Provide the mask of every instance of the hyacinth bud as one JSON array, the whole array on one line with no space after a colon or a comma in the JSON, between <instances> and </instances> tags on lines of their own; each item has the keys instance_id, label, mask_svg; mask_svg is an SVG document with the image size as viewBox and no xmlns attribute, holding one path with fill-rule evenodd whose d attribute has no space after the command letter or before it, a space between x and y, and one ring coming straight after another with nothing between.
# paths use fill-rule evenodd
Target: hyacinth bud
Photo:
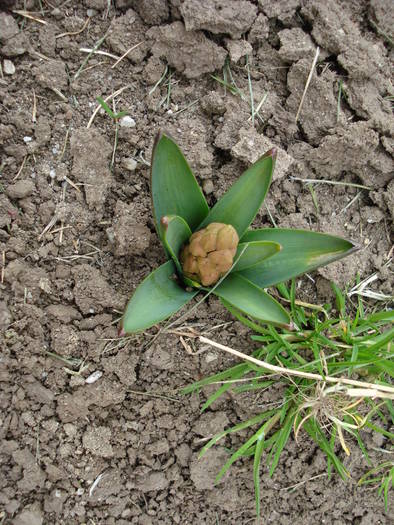
<instances>
[{"instance_id":1,"label":"hyacinth bud","mask_svg":"<svg viewBox=\"0 0 394 525\"><path fill-rule=\"evenodd\" d=\"M213 285L231 268L237 248L239 240L238 234L233 226L220 223L211 223L205 228L194 233L189 239L189 243L185 245L180 254L180 259L185 276L205 286L209 286Z\"/></svg>"}]
</instances>

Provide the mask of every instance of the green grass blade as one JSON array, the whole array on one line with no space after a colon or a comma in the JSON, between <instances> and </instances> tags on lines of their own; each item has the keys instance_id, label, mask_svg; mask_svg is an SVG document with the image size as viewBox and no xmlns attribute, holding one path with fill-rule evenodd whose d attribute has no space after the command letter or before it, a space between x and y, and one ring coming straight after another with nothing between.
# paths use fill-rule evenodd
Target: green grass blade
<instances>
[{"instance_id":1,"label":"green grass blade","mask_svg":"<svg viewBox=\"0 0 394 525\"><path fill-rule=\"evenodd\" d=\"M342 318L343 317L344 317L346 312L345 305L345 298L338 286L334 283L331 283L331 287L335 294L336 298L336 302L337 308Z\"/></svg>"},{"instance_id":2,"label":"green grass blade","mask_svg":"<svg viewBox=\"0 0 394 525\"><path fill-rule=\"evenodd\" d=\"M303 427L322 450L325 454L329 457L332 464L339 474L343 479L349 479L349 473L335 453L334 450L333 443L329 442L320 426L315 419L311 418L304 423Z\"/></svg>"},{"instance_id":3,"label":"green grass blade","mask_svg":"<svg viewBox=\"0 0 394 525\"><path fill-rule=\"evenodd\" d=\"M269 410L258 415L246 421L244 421L226 430L215 435L201 450L198 457L201 457L214 445L221 439L229 434L238 432L245 429L262 422L269 418L275 411L273 410Z\"/></svg>"},{"instance_id":4,"label":"green grass blade","mask_svg":"<svg viewBox=\"0 0 394 525\"><path fill-rule=\"evenodd\" d=\"M232 387L234 385L231 383L226 383L219 387L207 400L203 405L201 409L202 413L203 412L211 405L220 397Z\"/></svg>"},{"instance_id":5,"label":"green grass blade","mask_svg":"<svg viewBox=\"0 0 394 525\"><path fill-rule=\"evenodd\" d=\"M394 425L394 409L392 401L390 399L386 399L388 400L385 400L385 404L390 415L392 424Z\"/></svg>"},{"instance_id":6,"label":"green grass blade","mask_svg":"<svg viewBox=\"0 0 394 525\"><path fill-rule=\"evenodd\" d=\"M366 426L377 432L382 435L383 435L391 440L394 440L394 433L388 431L368 421L365 423L365 427Z\"/></svg>"},{"instance_id":7,"label":"green grass blade","mask_svg":"<svg viewBox=\"0 0 394 525\"><path fill-rule=\"evenodd\" d=\"M264 436L262 435L258 440L255 448L253 468L253 476L255 491L255 498L256 514L259 518L260 514L260 503L261 499L260 492L260 467L262 454L264 450Z\"/></svg>"},{"instance_id":8,"label":"green grass blade","mask_svg":"<svg viewBox=\"0 0 394 525\"><path fill-rule=\"evenodd\" d=\"M328 446L332 452L333 454L335 445L337 430L335 426L333 428L332 426L330 438L328 442ZM332 467L334 466L332 461L330 455L327 455L327 471L328 477L330 480L332 473Z\"/></svg>"},{"instance_id":9,"label":"green grass blade","mask_svg":"<svg viewBox=\"0 0 394 525\"><path fill-rule=\"evenodd\" d=\"M288 300L290 300L290 293L285 284L283 283L278 283L276 287L282 297Z\"/></svg>"},{"instance_id":10,"label":"green grass blade","mask_svg":"<svg viewBox=\"0 0 394 525\"><path fill-rule=\"evenodd\" d=\"M391 343L394 339L394 328L391 329L386 331L375 338L375 341L373 345L369 346L369 352L374 352L378 350L387 344Z\"/></svg>"},{"instance_id":11,"label":"green grass blade","mask_svg":"<svg viewBox=\"0 0 394 525\"><path fill-rule=\"evenodd\" d=\"M274 451L272 461L270 466L269 475L272 476L278 464L280 456L281 455L290 435L295 415L295 411L290 411L287 415L284 423L281 428L277 439L272 449Z\"/></svg>"},{"instance_id":12,"label":"green grass blade","mask_svg":"<svg viewBox=\"0 0 394 525\"><path fill-rule=\"evenodd\" d=\"M230 458L222 468L218 474L216 478L216 483L220 480L227 471L232 464L239 458L259 439L264 437L269 430L278 420L278 414L276 413L265 423L261 426L259 430L240 447Z\"/></svg>"},{"instance_id":13,"label":"green grass blade","mask_svg":"<svg viewBox=\"0 0 394 525\"><path fill-rule=\"evenodd\" d=\"M220 372L189 385L181 390L181 395L189 394L197 390L199 390L203 387L212 383L218 382L230 379L236 378L239 371L241 373L240 378L248 369L248 365L245 363L241 363L222 372Z\"/></svg>"}]
</instances>

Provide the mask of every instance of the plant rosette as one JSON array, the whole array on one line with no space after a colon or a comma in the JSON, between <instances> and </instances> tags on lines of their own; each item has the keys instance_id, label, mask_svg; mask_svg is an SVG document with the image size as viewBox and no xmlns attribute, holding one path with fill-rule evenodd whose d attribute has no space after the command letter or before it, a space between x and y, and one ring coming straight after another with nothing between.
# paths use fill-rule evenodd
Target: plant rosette
<instances>
[{"instance_id":1,"label":"plant rosette","mask_svg":"<svg viewBox=\"0 0 394 525\"><path fill-rule=\"evenodd\" d=\"M151 195L155 226L168 260L144 279L130 299L120 323L120 336L145 330L173 315L202 291L215 294L228 309L235 310L260 322L285 326L290 324L290 314L264 289L347 256L357 248L353 243L339 237L310 231L275 228L248 229L264 200L271 182L276 158L276 149L267 152L245 171L232 187L210 209L193 173L177 144L166 133L159 133L156 138L152 154L151 171Z\"/></svg>"}]
</instances>

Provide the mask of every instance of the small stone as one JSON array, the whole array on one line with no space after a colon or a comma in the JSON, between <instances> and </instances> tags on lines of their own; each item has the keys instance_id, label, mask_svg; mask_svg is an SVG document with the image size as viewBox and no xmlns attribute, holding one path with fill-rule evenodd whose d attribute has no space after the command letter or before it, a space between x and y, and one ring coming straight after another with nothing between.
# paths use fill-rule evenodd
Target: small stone
<instances>
[{"instance_id":1,"label":"small stone","mask_svg":"<svg viewBox=\"0 0 394 525\"><path fill-rule=\"evenodd\" d=\"M89 10L88 8L86 13L89 18L91 18L97 15L98 13L95 9L91 9L91 7Z\"/></svg>"},{"instance_id":2,"label":"small stone","mask_svg":"<svg viewBox=\"0 0 394 525\"><path fill-rule=\"evenodd\" d=\"M85 383L90 384L94 383L95 382L102 377L103 373L102 371L98 370L91 374L85 379Z\"/></svg>"},{"instance_id":3,"label":"small stone","mask_svg":"<svg viewBox=\"0 0 394 525\"><path fill-rule=\"evenodd\" d=\"M45 293L50 294L52 293L51 286L51 282L49 278L40 278L39 283L39 288L45 292Z\"/></svg>"},{"instance_id":4,"label":"small stone","mask_svg":"<svg viewBox=\"0 0 394 525\"><path fill-rule=\"evenodd\" d=\"M5 59L3 63L3 69L4 73L8 75L12 75L14 74L16 70L14 65L12 61L8 59Z\"/></svg>"},{"instance_id":5,"label":"small stone","mask_svg":"<svg viewBox=\"0 0 394 525\"><path fill-rule=\"evenodd\" d=\"M10 14L2 13L0 17L0 42L4 42L17 35L19 31L19 27L15 19Z\"/></svg>"},{"instance_id":6,"label":"small stone","mask_svg":"<svg viewBox=\"0 0 394 525\"><path fill-rule=\"evenodd\" d=\"M208 179L204 181L203 186L203 190L206 195L211 194L214 190L214 186L212 180Z\"/></svg>"},{"instance_id":7,"label":"small stone","mask_svg":"<svg viewBox=\"0 0 394 525\"><path fill-rule=\"evenodd\" d=\"M225 100L220 96L218 92L214 91L211 91L201 99L201 106L205 113L209 115L222 115L226 112L227 108Z\"/></svg>"},{"instance_id":8,"label":"small stone","mask_svg":"<svg viewBox=\"0 0 394 525\"><path fill-rule=\"evenodd\" d=\"M125 115L127 116L122 117L119 122L121 127L131 128L136 126L136 123L134 119L129 116Z\"/></svg>"},{"instance_id":9,"label":"small stone","mask_svg":"<svg viewBox=\"0 0 394 525\"><path fill-rule=\"evenodd\" d=\"M206 352L205 359L206 363L208 363L208 364L218 359L218 355L217 354L212 352L208 352L207 354Z\"/></svg>"},{"instance_id":10,"label":"small stone","mask_svg":"<svg viewBox=\"0 0 394 525\"><path fill-rule=\"evenodd\" d=\"M24 135L23 140L26 144L32 141L32 137L28 136L25 136Z\"/></svg>"},{"instance_id":11,"label":"small stone","mask_svg":"<svg viewBox=\"0 0 394 525\"><path fill-rule=\"evenodd\" d=\"M68 437L72 438L75 437L76 433L77 433L77 427L74 425L70 423L66 423L63 428Z\"/></svg>"},{"instance_id":12,"label":"small stone","mask_svg":"<svg viewBox=\"0 0 394 525\"><path fill-rule=\"evenodd\" d=\"M137 166L137 161L132 158L123 158L121 162L122 166L129 171L135 171L135 170Z\"/></svg>"},{"instance_id":13,"label":"small stone","mask_svg":"<svg viewBox=\"0 0 394 525\"><path fill-rule=\"evenodd\" d=\"M63 14L61 10L58 8L56 7L52 10L51 15L57 20L61 20L63 18Z\"/></svg>"}]
</instances>

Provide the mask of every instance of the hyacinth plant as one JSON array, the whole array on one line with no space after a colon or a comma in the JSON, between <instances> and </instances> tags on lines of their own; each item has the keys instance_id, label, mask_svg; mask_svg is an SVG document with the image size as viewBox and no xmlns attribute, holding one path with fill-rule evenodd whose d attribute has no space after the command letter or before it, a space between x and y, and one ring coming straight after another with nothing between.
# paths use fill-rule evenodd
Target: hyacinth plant
<instances>
[{"instance_id":1,"label":"hyacinth plant","mask_svg":"<svg viewBox=\"0 0 394 525\"><path fill-rule=\"evenodd\" d=\"M120 324L120 335L130 334L145 330L173 315L202 291L216 295L231 312L235 310L260 322L286 326L290 326L290 317L287 311L264 290L269 287L342 258L351 253L356 248L352 242L330 235L309 231L274 228L248 229L256 215L266 195L271 181L276 159L276 149L270 150L245 171L232 187L210 209L200 188L187 162L177 144L166 133L158 133L153 150L151 166L151 193L154 218L157 232L162 243L168 260L144 279L135 291L126 308Z\"/></svg>"}]
</instances>

